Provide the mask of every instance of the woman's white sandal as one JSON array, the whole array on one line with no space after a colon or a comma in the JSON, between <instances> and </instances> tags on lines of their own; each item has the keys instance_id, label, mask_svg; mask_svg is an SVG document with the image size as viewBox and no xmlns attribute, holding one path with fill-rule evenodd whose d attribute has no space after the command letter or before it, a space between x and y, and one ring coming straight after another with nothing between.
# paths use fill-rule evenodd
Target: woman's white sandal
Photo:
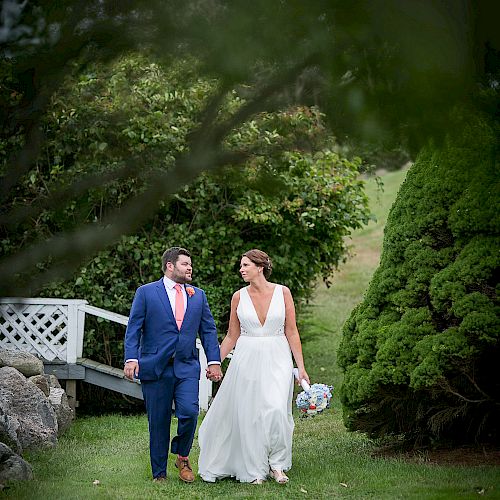
<instances>
[{"instance_id":1,"label":"woman's white sandal","mask_svg":"<svg viewBox=\"0 0 500 500\"><path fill-rule=\"evenodd\" d=\"M283 471L270 469L270 475L277 483L282 484L286 484L289 480L289 479Z\"/></svg>"},{"instance_id":2,"label":"woman's white sandal","mask_svg":"<svg viewBox=\"0 0 500 500\"><path fill-rule=\"evenodd\" d=\"M254 484L259 485L263 484L263 480L261 479L257 479L253 480L250 484Z\"/></svg>"}]
</instances>

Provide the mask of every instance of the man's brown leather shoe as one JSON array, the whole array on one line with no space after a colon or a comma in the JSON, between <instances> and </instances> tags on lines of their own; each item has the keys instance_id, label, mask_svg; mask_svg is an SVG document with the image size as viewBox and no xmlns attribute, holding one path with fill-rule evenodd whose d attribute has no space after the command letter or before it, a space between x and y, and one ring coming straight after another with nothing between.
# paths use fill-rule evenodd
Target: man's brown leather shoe
<instances>
[{"instance_id":1,"label":"man's brown leather shoe","mask_svg":"<svg viewBox=\"0 0 500 500\"><path fill-rule=\"evenodd\" d=\"M181 480L187 483L191 483L194 482L195 478L190 462L188 458L183 458L177 457L175 465L179 470L179 476Z\"/></svg>"}]
</instances>

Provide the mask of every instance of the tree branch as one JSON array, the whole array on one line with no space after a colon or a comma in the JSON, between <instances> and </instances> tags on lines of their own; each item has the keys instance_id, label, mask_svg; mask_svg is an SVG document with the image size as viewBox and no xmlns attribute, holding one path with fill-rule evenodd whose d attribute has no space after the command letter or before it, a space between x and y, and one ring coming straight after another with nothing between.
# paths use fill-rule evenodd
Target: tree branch
<instances>
[{"instance_id":1,"label":"tree branch","mask_svg":"<svg viewBox=\"0 0 500 500\"><path fill-rule=\"evenodd\" d=\"M179 187L192 181L203 170L209 170L228 163L239 164L247 158L250 152L222 152L210 151L202 155L190 155L179 160L177 165L168 172L152 172L147 179L149 187L140 195L131 200L120 209L115 210L99 224L88 224L71 232L60 234L44 242L35 244L3 260L0 264L0 295L7 295L32 293L55 279L66 277L79 266L86 257L118 241L121 236L137 230L152 214L161 200L177 191ZM50 261L48 269L39 275L32 274L37 265Z\"/></svg>"},{"instance_id":2,"label":"tree branch","mask_svg":"<svg viewBox=\"0 0 500 500\"><path fill-rule=\"evenodd\" d=\"M268 100L276 94L281 91L289 84L296 80L303 70L314 65L317 55L311 55L311 56L295 65L287 71L279 74L269 83L260 89L254 98L239 109L234 115L214 129L211 135L213 141L220 141L232 130L241 123L245 122L248 118L265 109L268 110Z\"/></svg>"},{"instance_id":3,"label":"tree branch","mask_svg":"<svg viewBox=\"0 0 500 500\"><path fill-rule=\"evenodd\" d=\"M446 391L454 395L460 399L466 402L471 403L484 403L489 401L493 400L487 396L486 398L482 399L471 399L461 394L457 391L452 388L449 382L449 381L444 378L442 378L442 384L445 390Z\"/></svg>"},{"instance_id":4,"label":"tree branch","mask_svg":"<svg viewBox=\"0 0 500 500\"><path fill-rule=\"evenodd\" d=\"M90 174L80 179L66 188L58 189L54 189L50 195L42 199L38 199L33 205L17 207L10 212L0 216L0 225L4 226L8 229L21 223L30 218L34 218L40 214L42 210L59 205L79 196L90 189L100 186L103 186L110 182L118 180L123 180L137 175L137 165L129 159L124 167L109 172Z\"/></svg>"}]
</instances>

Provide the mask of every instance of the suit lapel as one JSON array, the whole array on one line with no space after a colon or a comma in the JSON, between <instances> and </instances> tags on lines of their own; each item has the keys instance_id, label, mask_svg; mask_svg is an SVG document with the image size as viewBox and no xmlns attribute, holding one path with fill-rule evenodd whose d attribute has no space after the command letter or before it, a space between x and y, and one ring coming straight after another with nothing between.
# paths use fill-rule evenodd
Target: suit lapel
<instances>
[{"instance_id":1,"label":"suit lapel","mask_svg":"<svg viewBox=\"0 0 500 500\"><path fill-rule=\"evenodd\" d=\"M168 315L169 319L175 323L175 320L171 305L167 295L163 281L163 277L157 282L156 286L156 290L158 294L160 300L164 306Z\"/></svg>"}]
</instances>

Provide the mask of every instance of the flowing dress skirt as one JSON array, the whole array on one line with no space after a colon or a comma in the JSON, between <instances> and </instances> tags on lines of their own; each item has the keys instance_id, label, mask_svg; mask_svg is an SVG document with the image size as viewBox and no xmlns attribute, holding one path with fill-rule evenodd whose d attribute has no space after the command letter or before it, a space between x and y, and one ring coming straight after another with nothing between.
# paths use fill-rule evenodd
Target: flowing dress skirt
<instances>
[{"instance_id":1,"label":"flowing dress skirt","mask_svg":"<svg viewBox=\"0 0 500 500\"><path fill-rule=\"evenodd\" d=\"M223 477L233 477L242 482L251 482L256 479L266 479L270 468L286 471L292 466L292 439L294 424L292 413L293 381L292 369L293 365L289 345L285 335L259 336L240 335L234 353L223 381L199 429L200 457L198 467L200 476L206 481L212 482Z\"/></svg>"}]
</instances>

